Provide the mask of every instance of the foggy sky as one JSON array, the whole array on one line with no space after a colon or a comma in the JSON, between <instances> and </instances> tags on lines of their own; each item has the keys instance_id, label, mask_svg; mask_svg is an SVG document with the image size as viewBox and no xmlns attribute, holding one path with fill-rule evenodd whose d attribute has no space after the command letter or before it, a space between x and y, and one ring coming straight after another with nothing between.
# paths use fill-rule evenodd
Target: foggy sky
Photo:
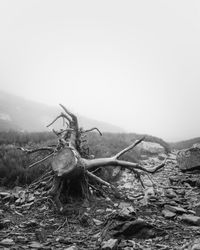
<instances>
[{"instance_id":1,"label":"foggy sky","mask_svg":"<svg viewBox=\"0 0 200 250\"><path fill-rule=\"evenodd\" d=\"M200 1L171 0L163 1L158 0L134 1L92 1L28 0L8 1L0 0L0 90L4 90L29 99L52 105L62 103L73 111L92 118L108 122L120 126L130 132L146 133L161 137L169 141L175 141L200 136L200 15Z\"/></svg>"}]
</instances>

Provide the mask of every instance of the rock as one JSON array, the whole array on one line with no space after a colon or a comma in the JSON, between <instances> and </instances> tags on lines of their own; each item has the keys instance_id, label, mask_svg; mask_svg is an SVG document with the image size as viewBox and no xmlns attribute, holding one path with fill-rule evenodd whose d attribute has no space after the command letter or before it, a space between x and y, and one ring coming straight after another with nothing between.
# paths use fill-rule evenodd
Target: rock
<instances>
[{"instance_id":1,"label":"rock","mask_svg":"<svg viewBox=\"0 0 200 250\"><path fill-rule=\"evenodd\" d=\"M166 197L171 199L177 197L177 196L173 189L168 189L165 191L165 195Z\"/></svg>"},{"instance_id":2,"label":"rock","mask_svg":"<svg viewBox=\"0 0 200 250\"><path fill-rule=\"evenodd\" d=\"M28 197L27 202L33 202L35 199L34 195L30 193Z\"/></svg>"},{"instance_id":3,"label":"rock","mask_svg":"<svg viewBox=\"0 0 200 250\"><path fill-rule=\"evenodd\" d=\"M24 203L26 199L26 192L24 191L20 191L19 193L19 197L15 202L16 205L20 205Z\"/></svg>"},{"instance_id":4,"label":"rock","mask_svg":"<svg viewBox=\"0 0 200 250\"><path fill-rule=\"evenodd\" d=\"M96 234L91 237L97 239L100 238L101 234L100 232Z\"/></svg>"},{"instance_id":5,"label":"rock","mask_svg":"<svg viewBox=\"0 0 200 250\"><path fill-rule=\"evenodd\" d=\"M173 212L166 209L165 208L162 212L163 216L168 219L174 218L176 215L177 214Z\"/></svg>"},{"instance_id":6,"label":"rock","mask_svg":"<svg viewBox=\"0 0 200 250\"><path fill-rule=\"evenodd\" d=\"M116 239L109 239L108 241L104 241L103 240L101 249L104 250L116 250L118 245L118 240Z\"/></svg>"},{"instance_id":7,"label":"rock","mask_svg":"<svg viewBox=\"0 0 200 250\"><path fill-rule=\"evenodd\" d=\"M64 248L64 250L78 250L77 246L71 246L67 248Z\"/></svg>"},{"instance_id":8,"label":"rock","mask_svg":"<svg viewBox=\"0 0 200 250\"><path fill-rule=\"evenodd\" d=\"M158 157L159 160L163 161L167 156L167 155L163 153L164 154L159 154Z\"/></svg>"},{"instance_id":9,"label":"rock","mask_svg":"<svg viewBox=\"0 0 200 250\"><path fill-rule=\"evenodd\" d=\"M72 243L72 239L68 237L65 237L59 236L56 238L56 242L63 243L67 245L73 244Z\"/></svg>"},{"instance_id":10,"label":"rock","mask_svg":"<svg viewBox=\"0 0 200 250\"><path fill-rule=\"evenodd\" d=\"M0 221L0 230L5 228L9 228L8 227L11 223L11 221L7 219L3 219L1 220Z\"/></svg>"},{"instance_id":11,"label":"rock","mask_svg":"<svg viewBox=\"0 0 200 250\"><path fill-rule=\"evenodd\" d=\"M80 219L80 223L82 226L87 227L90 225L90 219L89 214L85 212L81 217Z\"/></svg>"},{"instance_id":12,"label":"rock","mask_svg":"<svg viewBox=\"0 0 200 250\"><path fill-rule=\"evenodd\" d=\"M32 242L29 246L29 247L37 249L42 249L43 247L43 245L41 243L37 242Z\"/></svg>"},{"instance_id":13,"label":"rock","mask_svg":"<svg viewBox=\"0 0 200 250\"><path fill-rule=\"evenodd\" d=\"M189 170L196 169L200 167L200 147L194 145L193 147L183 150L179 151L177 154L177 162L180 169L184 171Z\"/></svg>"},{"instance_id":14,"label":"rock","mask_svg":"<svg viewBox=\"0 0 200 250\"><path fill-rule=\"evenodd\" d=\"M114 237L121 238L129 239L133 237L138 238L143 238L147 239L148 238L152 238L156 236L156 232L151 224L149 224L142 219L139 218L133 221L127 221L117 225L117 226L112 229L116 231L113 234Z\"/></svg>"},{"instance_id":15,"label":"rock","mask_svg":"<svg viewBox=\"0 0 200 250\"><path fill-rule=\"evenodd\" d=\"M24 223L23 223L25 227L35 227L39 225L39 224L36 220L32 219L33 220L28 221Z\"/></svg>"},{"instance_id":16,"label":"rock","mask_svg":"<svg viewBox=\"0 0 200 250\"><path fill-rule=\"evenodd\" d=\"M152 181L148 180L145 180L144 185L145 183L145 187L153 187L153 185Z\"/></svg>"},{"instance_id":17,"label":"rock","mask_svg":"<svg viewBox=\"0 0 200 250\"><path fill-rule=\"evenodd\" d=\"M200 203L197 203L194 207L194 211L195 211L197 216L200 216Z\"/></svg>"},{"instance_id":18,"label":"rock","mask_svg":"<svg viewBox=\"0 0 200 250\"><path fill-rule=\"evenodd\" d=\"M181 196L184 196L185 194L185 190L183 189L178 189L174 191L177 192L175 193Z\"/></svg>"},{"instance_id":19,"label":"rock","mask_svg":"<svg viewBox=\"0 0 200 250\"><path fill-rule=\"evenodd\" d=\"M117 218L115 219L122 220L127 220L135 217L136 213L133 207L131 206L127 207L124 207L120 210L118 211L116 216Z\"/></svg>"},{"instance_id":20,"label":"rock","mask_svg":"<svg viewBox=\"0 0 200 250\"><path fill-rule=\"evenodd\" d=\"M12 240L14 239L7 238L5 240L4 238L1 242L0 240L0 245L5 246L5 247L14 245L16 243Z\"/></svg>"},{"instance_id":21,"label":"rock","mask_svg":"<svg viewBox=\"0 0 200 250\"><path fill-rule=\"evenodd\" d=\"M100 213L104 213L104 209L98 209L97 208L96 213L102 214ZM111 210L112 212L112 209ZM107 211L107 210L106 209L106 211Z\"/></svg>"},{"instance_id":22,"label":"rock","mask_svg":"<svg viewBox=\"0 0 200 250\"><path fill-rule=\"evenodd\" d=\"M97 219L93 219L94 224L98 226L103 224L103 222Z\"/></svg>"},{"instance_id":23,"label":"rock","mask_svg":"<svg viewBox=\"0 0 200 250\"><path fill-rule=\"evenodd\" d=\"M154 154L156 154L161 153L159 154L165 153L165 149L159 144L155 142L151 142L143 141L138 145L138 148L142 150L144 152L148 154L149 153Z\"/></svg>"},{"instance_id":24,"label":"rock","mask_svg":"<svg viewBox=\"0 0 200 250\"><path fill-rule=\"evenodd\" d=\"M12 196L11 195L9 192L0 192L0 197L4 198L8 198Z\"/></svg>"},{"instance_id":25,"label":"rock","mask_svg":"<svg viewBox=\"0 0 200 250\"><path fill-rule=\"evenodd\" d=\"M105 212L109 212L107 213L113 212L113 209L109 208L106 208ZM100 210L100 209L99 208L99 210ZM104 213L104 210L103 211Z\"/></svg>"},{"instance_id":26,"label":"rock","mask_svg":"<svg viewBox=\"0 0 200 250\"><path fill-rule=\"evenodd\" d=\"M181 220L188 224L196 226L200 226L200 217L198 216L193 215L189 214L184 214L180 217L181 219Z\"/></svg>"},{"instance_id":27,"label":"rock","mask_svg":"<svg viewBox=\"0 0 200 250\"><path fill-rule=\"evenodd\" d=\"M178 181L179 183L180 179L176 176L171 176L170 175L169 180L172 185L177 184Z\"/></svg>"},{"instance_id":28,"label":"rock","mask_svg":"<svg viewBox=\"0 0 200 250\"><path fill-rule=\"evenodd\" d=\"M165 207L165 209L170 211L174 213L181 214L189 212L185 209L181 207L168 205L163 206Z\"/></svg>"},{"instance_id":29,"label":"rock","mask_svg":"<svg viewBox=\"0 0 200 250\"><path fill-rule=\"evenodd\" d=\"M28 242L28 239L26 237L22 236L18 236L17 235L16 242L21 243L23 244Z\"/></svg>"},{"instance_id":30,"label":"rock","mask_svg":"<svg viewBox=\"0 0 200 250\"><path fill-rule=\"evenodd\" d=\"M183 245L180 249L181 250L187 250L185 249L190 250L200 250L200 238L196 239L192 242L187 243Z\"/></svg>"},{"instance_id":31,"label":"rock","mask_svg":"<svg viewBox=\"0 0 200 250\"><path fill-rule=\"evenodd\" d=\"M41 229L36 229L35 232L36 239L40 242L46 242L47 236L47 234L45 230Z\"/></svg>"},{"instance_id":32,"label":"rock","mask_svg":"<svg viewBox=\"0 0 200 250\"><path fill-rule=\"evenodd\" d=\"M200 250L200 243L196 243L198 244L194 244L191 249L192 250Z\"/></svg>"}]
</instances>

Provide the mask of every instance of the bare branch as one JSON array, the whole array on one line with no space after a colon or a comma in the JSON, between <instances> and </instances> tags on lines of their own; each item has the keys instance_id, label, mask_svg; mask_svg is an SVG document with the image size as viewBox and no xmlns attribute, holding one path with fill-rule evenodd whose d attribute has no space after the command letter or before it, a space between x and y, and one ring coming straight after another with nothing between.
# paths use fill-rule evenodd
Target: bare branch
<instances>
[{"instance_id":1,"label":"bare branch","mask_svg":"<svg viewBox=\"0 0 200 250\"><path fill-rule=\"evenodd\" d=\"M53 133L57 136L59 136L59 132L55 131L57 130L52 129Z\"/></svg>"},{"instance_id":2,"label":"bare branch","mask_svg":"<svg viewBox=\"0 0 200 250\"><path fill-rule=\"evenodd\" d=\"M148 173L152 173L152 174L156 172L160 169L164 167L166 163L166 158L161 164L152 168L148 168L142 167L142 166L138 164L138 166L136 163L136 165L133 163L119 160L118 159L116 163L118 167L119 166L120 166L131 170L132 168L143 171Z\"/></svg>"},{"instance_id":3,"label":"bare branch","mask_svg":"<svg viewBox=\"0 0 200 250\"><path fill-rule=\"evenodd\" d=\"M44 158L28 166L30 167L27 168L31 168L36 165L41 163L50 158L50 157L54 155L54 152L50 154Z\"/></svg>"},{"instance_id":4,"label":"bare branch","mask_svg":"<svg viewBox=\"0 0 200 250\"><path fill-rule=\"evenodd\" d=\"M86 171L86 173L89 177L102 184L103 185L110 187L111 187L111 184L105 181L99 177L88 171Z\"/></svg>"},{"instance_id":5,"label":"bare branch","mask_svg":"<svg viewBox=\"0 0 200 250\"><path fill-rule=\"evenodd\" d=\"M66 115L63 113L62 113L58 116L49 124L46 126L48 127L52 125L54 123L60 118L64 118L69 122L71 122L70 118Z\"/></svg>"},{"instance_id":6,"label":"bare branch","mask_svg":"<svg viewBox=\"0 0 200 250\"><path fill-rule=\"evenodd\" d=\"M56 131L53 129L52 131L58 136L59 136L66 132L72 131L75 129L70 128L66 128L66 129L58 131Z\"/></svg>"},{"instance_id":7,"label":"bare branch","mask_svg":"<svg viewBox=\"0 0 200 250\"><path fill-rule=\"evenodd\" d=\"M102 136L102 134L98 128L95 127L87 130L82 131L82 133L85 133L90 132L94 130L97 130L100 135Z\"/></svg>"},{"instance_id":8,"label":"bare branch","mask_svg":"<svg viewBox=\"0 0 200 250\"><path fill-rule=\"evenodd\" d=\"M76 116L67 109L64 105L60 104L59 104L63 109L66 113L66 114L70 116L72 120L78 124L78 121Z\"/></svg>"},{"instance_id":9,"label":"bare branch","mask_svg":"<svg viewBox=\"0 0 200 250\"><path fill-rule=\"evenodd\" d=\"M28 154L34 153L40 151L49 151L53 152L54 150L54 148L50 147L44 147L36 149L26 149L22 147L20 147L16 148Z\"/></svg>"},{"instance_id":10,"label":"bare branch","mask_svg":"<svg viewBox=\"0 0 200 250\"><path fill-rule=\"evenodd\" d=\"M117 159L122 155L126 153L128 151L132 149L140 143L146 138L144 137L143 137L139 140L138 140L131 145L121 151L114 156L113 158Z\"/></svg>"},{"instance_id":11,"label":"bare branch","mask_svg":"<svg viewBox=\"0 0 200 250\"><path fill-rule=\"evenodd\" d=\"M148 173L154 173L165 166L166 160L166 159L159 165L152 168L146 168L136 163L128 162L129 161L118 160L112 157L110 158L103 158L93 159L87 160L89 159L83 159L87 170L92 171L96 169L96 168L110 166L118 166L126 168L132 170L132 171L137 169Z\"/></svg>"}]
</instances>

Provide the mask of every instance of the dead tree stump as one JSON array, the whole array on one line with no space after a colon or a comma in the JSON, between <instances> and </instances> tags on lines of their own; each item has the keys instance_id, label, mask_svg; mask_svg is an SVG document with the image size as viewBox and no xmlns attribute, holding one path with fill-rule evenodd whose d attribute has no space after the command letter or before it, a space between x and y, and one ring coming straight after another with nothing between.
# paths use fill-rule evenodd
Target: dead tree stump
<instances>
[{"instance_id":1,"label":"dead tree stump","mask_svg":"<svg viewBox=\"0 0 200 250\"><path fill-rule=\"evenodd\" d=\"M20 149L29 154L30 153L38 152L41 150L45 150L50 153L43 159L28 167L32 167L40 163L49 159L51 168L48 173L41 177L40 181L45 180L47 193L49 195L54 199L59 210L63 210L63 205L70 197L79 198L85 198L98 190L102 191L97 187L104 186L109 189L112 189L112 185L93 173L96 169L111 166L123 167L130 170L142 182L140 178L141 173L145 172L148 173L154 173L164 167L166 160L161 164L152 168L146 168L139 164L118 159L124 154L132 149L145 139L143 138L138 140L112 157L104 158L90 159L89 150L83 146L84 137L86 133L94 130L98 131L101 136L102 134L96 127L88 130L83 130L83 128L79 128L77 117L62 105L60 105L64 111L49 124L48 127L50 126L60 118L64 118L66 127L64 130L57 131L53 130L53 132L58 136L58 144L54 147L45 147L33 150L21 148ZM35 186L36 182L30 185Z\"/></svg>"}]
</instances>

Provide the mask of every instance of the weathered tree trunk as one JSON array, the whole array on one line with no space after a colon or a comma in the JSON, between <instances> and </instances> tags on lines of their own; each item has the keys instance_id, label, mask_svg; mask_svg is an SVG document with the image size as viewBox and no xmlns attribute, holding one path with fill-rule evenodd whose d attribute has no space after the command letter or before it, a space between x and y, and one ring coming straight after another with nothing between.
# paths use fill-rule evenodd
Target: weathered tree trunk
<instances>
[{"instance_id":1,"label":"weathered tree trunk","mask_svg":"<svg viewBox=\"0 0 200 250\"><path fill-rule=\"evenodd\" d=\"M97 128L93 128L85 131L78 126L78 120L76 116L70 112L62 105L60 105L65 112L60 114L53 122L48 125L49 128L57 119L62 118L66 120L66 129L58 132L53 130L58 137L58 142L57 146L53 148L49 147L33 150L29 150L21 148L20 149L28 153L32 153L41 150L46 150L50 152L48 156L38 162L35 163L30 166L31 167L49 158L51 159L51 167L53 171L50 171L52 177L53 172L53 180L47 185L51 187L47 194L52 196L60 210L62 210L62 203L65 203L69 197L82 197L80 198L89 197L91 189L96 189L96 186L102 185L112 189L111 183L110 184L94 174L93 171L101 167L118 166L129 169L140 179L140 172L153 173L165 166L165 161L160 165L150 169L142 167L141 165L136 163L120 160L118 159L125 153L132 149L141 142L144 138L140 139L128 147L111 157L107 158L90 159L89 155L86 153L82 144L82 138L86 132L96 130L101 134Z\"/></svg>"}]
</instances>

